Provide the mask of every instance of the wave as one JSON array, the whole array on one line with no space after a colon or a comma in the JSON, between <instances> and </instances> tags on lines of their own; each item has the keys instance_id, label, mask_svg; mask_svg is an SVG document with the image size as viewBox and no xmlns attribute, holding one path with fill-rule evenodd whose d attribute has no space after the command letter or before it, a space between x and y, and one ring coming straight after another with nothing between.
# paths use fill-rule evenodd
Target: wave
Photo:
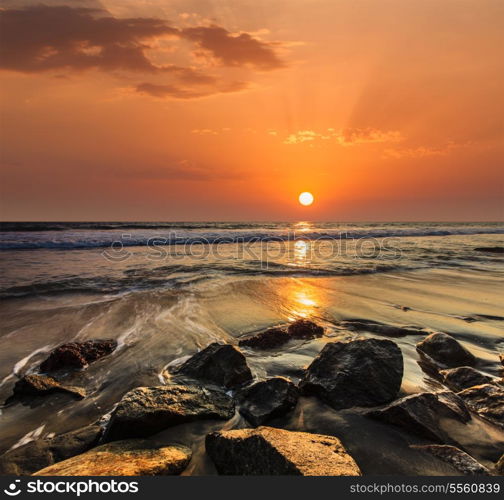
<instances>
[{"instance_id":1,"label":"wave","mask_svg":"<svg viewBox=\"0 0 504 500\"><path fill-rule=\"evenodd\" d=\"M366 228L347 230L297 232L292 230L258 231L246 231L234 229L215 231L159 231L147 232L139 231L135 233L125 234L115 231L108 231L68 232L60 237L56 236L49 231L32 234L0 233L0 250L35 250L39 249L58 250L82 250L98 248L108 248L150 246L154 248L163 246L205 244L210 245L271 242L282 242L298 240L347 240L369 238L389 238L478 235L487 234L504 234L504 227L485 226L483 227L454 227L441 229L423 227L411 228L390 227L382 229L372 229Z\"/></svg>"},{"instance_id":2,"label":"wave","mask_svg":"<svg viewBox=\"0 0 504 500\"><path fill-rule=\"evenodd\" d=\"M227 276L242 276L251 277L255 276L276 277L329 277L379 273L414 269L418 267L381 263L369 268L357 268L343 267L334 269L310 267L291 266L273 262L266 265L250 261L245 265L238 267L212 264L196 266L177 265L173 266L163 266L152 269L133 269L125 270L122 277L99 276L86 278L76 276L60 279L36 281L28 285L22 285L0 289L0 298L5 299L19 298L28 296L55 295L72 293L77 294L108 294L112 295L150 290L170 289L174 291L202 281Z\"/></svg>"}]
</instances>

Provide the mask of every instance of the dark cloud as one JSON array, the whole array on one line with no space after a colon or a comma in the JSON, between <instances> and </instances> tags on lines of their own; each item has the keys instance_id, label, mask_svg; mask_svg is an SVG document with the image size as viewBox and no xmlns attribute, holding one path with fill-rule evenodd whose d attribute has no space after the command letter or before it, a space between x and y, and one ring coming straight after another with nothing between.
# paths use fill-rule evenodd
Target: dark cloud
<instances>
[{"instance_id":1,"label":"dark cloud","mask_svg":"<svg viewBox=\"0 0 504 500\"><path fill-rule=\"evenodd\" d=\"M237 66L250 65L262 70L272 70L286 66L278 57L273 49L273 44L261 41L246 33L235 35L223 28L215 25L211 26L205 26L186 28L179 31L181 37L194 42L200 48L210 53L225 66Z\"/></svg>"},{"instance_id":2,"label":"dark cloud","mask_svg":"<svg viewBox=\"0 0 504 500\"><path fill-rule=\"evenodd\" d=\"M82 7L72 8L65 6L50 7L42 5L21 9L9 9L0 11L0 64L3 69L25 72L36 72L65 69L82 70L94 68L106 71L121 69L133 71L153 72L161 70L145 56L146 42L155 37L172 34L176 31L160 19L136 18L122 19L111 17L106 11Z\"/></svg>"},{"instance_id":3,"label":"dark cloud","mask_svg":"<svg viewBox=\"0 0 504 500\"><path fill-rule=\"evenodd\" d=\"M234 82L222 84L217 83L213 86L193 87L185 87L174 84L156 84L147 82L137 85L136 90L137 92L159 98L164 98L169 97L179 99L190 99L206 97L217 94L235 92L246 89L248 85L247 82Z\"/></svg>"},{"instance_id":4,"label":"dark cloud","mask_svg":"<svg viewBox=\"0 0 504 500\"><path fill-rule=\"evenodd\" d=\"M115 18L107 11L99 8L38 5L24 8L0 10L0 68L28 73L54 70L84 70L93 68L105 71L124 70L147 73L174 72L174 67L155 65L146 54L146 50L151 48L150 39L169 36L187 40L201 50L209 53L225 66L252 66L266 71L284 66L274 52L272 44L261 41L246 33L235 36L220 26L206 26L180 29L172 26L162 19L146 18ZM186 76L183 69L179 69L179 77L191 80L197 76L188 69ZM209 78L200 74L201 79Z\"/></svg>"}]
</instances>

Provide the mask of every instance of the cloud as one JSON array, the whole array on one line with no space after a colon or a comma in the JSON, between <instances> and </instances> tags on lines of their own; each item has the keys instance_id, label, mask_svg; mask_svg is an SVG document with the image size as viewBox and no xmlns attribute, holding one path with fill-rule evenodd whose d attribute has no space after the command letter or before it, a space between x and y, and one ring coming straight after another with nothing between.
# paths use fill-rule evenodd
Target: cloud
<instances>
[{"instance_id":1,"label":"cloud","mask_svg":"<svg viewBox=\"0 0 504 500\"><path fill-rule=\"evenodd\" d=\"M350 128L339 130L333 128L329 128L323 132L318 132L311 130L302 130L289 135L283 140L284 144L297 144L319 140L325 141L330 140L336 141L340 146L352 146L360 144L395 142L401 141L403 138L399 131L383 131L372 128Z\"/></svg>"},{"instance_id":2,"label":"cloud","mask_svg":"<svg viewBox=\"0 0 504 500\"><path fill-rule=\"evenodd\" d=\"M173 34L175 30L159 19L137 18L118 19L110 16L107 11L89 8L61 6L52 7L39 5L22 9L8 9L0 11L0 20L2 27L0 34L0 68L23 72L39 72L51 70L84 70L94 68L106 71L122 69L131 71L154 72L162 69L151 62L145 55L146 43L149 39Z\"/></svg>"},{"instance_id":3,"label":"cloud","mask_svg":"<svg viewBox=\"0 0 504 500\"><path fill-rule=\"evenodd\" d=\"M193 99L206 97L217 94L235 92L248 88L248 82L214 83L216 84L200 87L191 86L189 87L184 87L173 84L158 84L145 82L136 86L136 92L158 98L165 98L169 97L179 99Z\"/></svg>"},{"instance_id":4,"label":"cloud","mask_svg":"<svg viewBox=\"0 0 504 500\"><path fill-rule=\"evenodd\" d=\"M421 146L410 148L391 148L384 150L383 155L384 158L389 158L398 159L407 158L411 159L416 158L420 158L436 156L446 156L454 150L468 146L470 143L460 143L448 142L447 144L438 147L426 146Z\"/></svg>"},{"instance_id":5,"label":"cloud","mask_svg":"<svg viewBox=\"0 0 504 500\"><path fill-rule=\"evenodd\" d=\"M105 71L122 70L149 72L172 71L171 66L156 65L146 56L146 50L151 48L150 40L163 37L171 37L190 41L197 49L207 51L225 66L252 66L265 71L285 66L274 51L273 44L259 40L247 33L236 35L219 26L199 26L180 29L170 25L165 20L153 18L115 18L108 11L96 8L38 5L24 8L0 10L0 20L2 27L0 38L1 44L0 60L1 68L23 72L37 72L66 69L81 70L94 68Z\"/></svg>"},{"instance_id":6,"label":"cloud","mask_svg":"<svg viewBox=\"0 0 504 500\"><path fill-rule=\"evenodd\" d=\"M271 70L284 67L285 63L279 59L274 50L274 43L270 42L265 42L253 37L249 33L234 34L221 27L214 25L209 26L204 26L185 28L179 31L181 37L193 42L201 49L209 53L224 65L233 67L238 66L249 65L261 70Z\"/></svg>"}]
</instances>

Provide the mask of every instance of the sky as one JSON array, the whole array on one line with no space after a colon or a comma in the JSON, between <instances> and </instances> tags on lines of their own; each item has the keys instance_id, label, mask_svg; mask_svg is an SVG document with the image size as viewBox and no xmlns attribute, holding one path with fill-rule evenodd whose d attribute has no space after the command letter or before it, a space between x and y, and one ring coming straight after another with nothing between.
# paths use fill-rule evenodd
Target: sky
<instances>
[{"instance_id":1,"label":"sky","mask_svg":"<svg viewBox=\"0 0 504 500\"><path fill-rule=\"evenodd\" d=\"M504 1L492 0L3 0L0 5L0 214L1 220L118 220L155 221L184 220L471 221L504 220L504 158ZM296 199L301 191L313 192L315 203L303 208Z\"/></svg>"}]
</instances>

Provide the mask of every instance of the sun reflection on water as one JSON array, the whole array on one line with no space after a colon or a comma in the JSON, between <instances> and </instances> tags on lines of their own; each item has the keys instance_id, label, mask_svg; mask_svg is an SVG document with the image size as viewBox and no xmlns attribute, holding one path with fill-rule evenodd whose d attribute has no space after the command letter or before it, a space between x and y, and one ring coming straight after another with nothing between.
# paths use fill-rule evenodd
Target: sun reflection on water
<instances>
[{"instance_id":1,"label":"sun reflection on water","mask_svg":"<svg viewBox=\"0 0 504 500\"><path fill-rule=\"evenodd\" d=\"M318 316L318 310L321 304L320 290L314 287L307 285L300 281L295 282L286 287L285 291L287 318L289 321L293 321L297 319L309 319Z\"/></svg>"}]
</instances>

